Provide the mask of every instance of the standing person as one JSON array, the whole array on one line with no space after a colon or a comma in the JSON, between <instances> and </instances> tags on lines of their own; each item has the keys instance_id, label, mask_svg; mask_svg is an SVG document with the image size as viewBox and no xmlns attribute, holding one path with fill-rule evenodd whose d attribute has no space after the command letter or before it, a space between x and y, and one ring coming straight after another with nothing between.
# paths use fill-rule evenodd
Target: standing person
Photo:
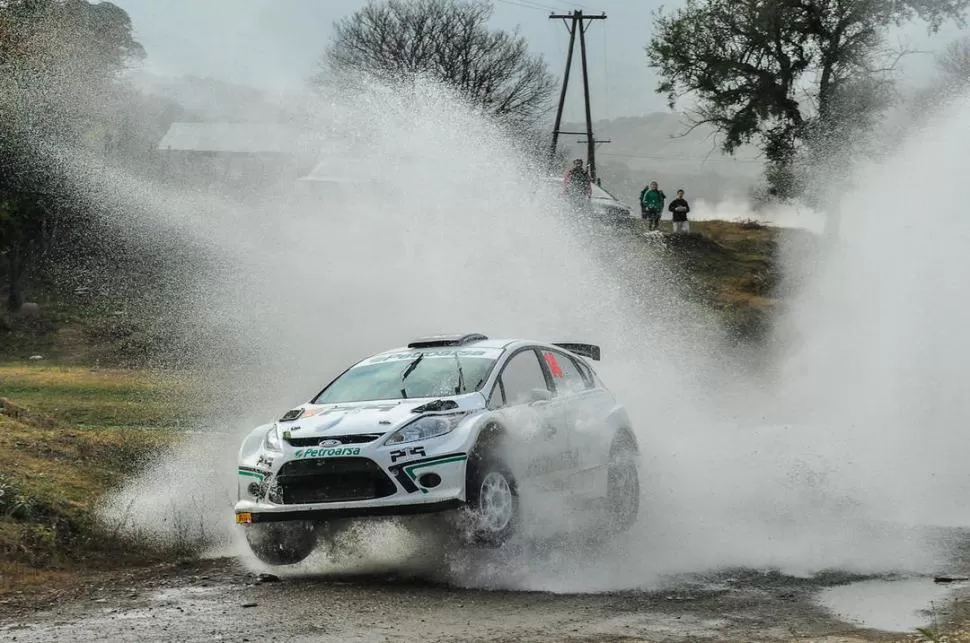
<instances>
[{"instance_id":1,"label":"standing person","mask_svg":"<svg viewBox=\"0 0 970 643\"><path fill-rule=\"evenodd\" d=\"M666 195L659 189L656 181L651 181L649 189L641 193L641 208L646 214L645 218L648 220L648 230L658 230L661 216L666 198Z\"/></svg>"},{"instance_id":2,"label":"standing person","mask_svg":"<svg viewBox=\"0 0 970 643\"><path fill-rule=\"evenodd\" d=\"M575 209L584 211L589 209L590 201L592 190L592 183L590 175L586 170L582 159L577 159L573 163L573 165L566 173L564 177L564 188L567 198Z\"/></svg>"},{"instance_id":3,"label":"standing person","mask_svg":"<svg viewBox=\"0 0 970 643\"><path fill-rule=\"evenodd\" d=\"M689 224L687 215L690 211L690 207L688 203L684 198L684 190L680 188L677 192L677 198L670 202L669 209L672 213L673 227L674 233L689 233Z\"/></svg>"}]
</instances>

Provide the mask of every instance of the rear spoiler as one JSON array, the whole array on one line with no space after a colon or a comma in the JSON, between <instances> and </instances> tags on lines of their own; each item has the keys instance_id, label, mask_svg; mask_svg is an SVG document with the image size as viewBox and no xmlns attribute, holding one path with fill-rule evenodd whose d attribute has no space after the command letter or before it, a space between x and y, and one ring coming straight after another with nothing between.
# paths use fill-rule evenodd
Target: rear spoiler
<instances>
[{"instance_id":1,"label":"rear spoiler","mask_svg":"<svg viewBox=\"0 0 970 643\"><path fill-rule=\"evenodd\" d=\"M595 345L582 343L554 343L552 344L581 356L589 358L595 361L600 361L600 347Z\"/></svg>"}]
</instances>

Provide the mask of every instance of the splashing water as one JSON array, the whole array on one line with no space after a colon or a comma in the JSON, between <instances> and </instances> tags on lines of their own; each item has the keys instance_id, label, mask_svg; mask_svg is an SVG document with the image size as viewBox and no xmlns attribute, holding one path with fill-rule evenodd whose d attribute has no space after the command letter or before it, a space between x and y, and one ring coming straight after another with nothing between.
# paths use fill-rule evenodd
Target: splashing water
<instances>
[{"instance_id":1,"label":"splashing water","mask_svg":"<svg viewBox=\"0 0 970 643\"><path fill-rule=\"evenodd\" d=\"M142 533L170 540L186 529L198 529L214 545L230 541L238 441L250 428L303 401L351 361L418 335L467 330L502 336L587 340L605 348L600 372L630 410L644 452L643 517L633 531L602 548L560 538L528 550L460 556L442 573L456 584L572 591L592 591L654 585L666 575L736 566L775 567L800 575L830 568L864 571L915 569L936 563L939 553L909 527L927 524L966 524L963 419L969 416L960 382L967 349L967 307L960 296L968 268L962 252L968 229L957 202L966 104L909 144L897 158L862 173L859 190L843 199L841 235L780 334L782 381L769 385L748 373L709 315L679 298L676 271L634 239L566 219L537 186L537 171L507 138L434 83L420 83L411 89L377 87L352 95L334 92L308 131L343 150L328 161L374 185L324 197L311 186L278 199L243 204L234 198L178 193L115 169L107 175L111 198L138 203L148 216L137 225L172 230L207 249L220 269L196 277L206 284L191 321L224 329L236 348L205 375L224 403L213 410L213 432L189 442L110 498L102 515ZM412 544L402 540L398 557L386 564L414 564ZM373 527L374 538L386 543L386 527ZM912 179L913 189L900 189L900 176ZM172 518L158 525L160 509Z\"/></svg>"},{"instance_id":2,"label":"splashing water","mask_svg":"<svg viewBox=\"0 0 970 643\"><path fill-rule=\"evenodd\" d=\"M921 130L915 131L890 161L863 169L857 179L861 187L843 197L838 242L828 249L812 288L793 311L787 330L803 339L786 359L785 396L794 416L819 428L822 441L838 445L847 453L840 466L842 476L860 489L867 505L884 518L909 524L966 526L970 515L964 500L970 479L961 463L970 439L963 427L970 414L970 401L963 392L970 341L967 332L970 310L964 296L970 270L965 248L970 235L970 225L963 213L962 158L970 137L965 124L970 117L970 102L965 97Z\"/></svg>"}]
</instances>

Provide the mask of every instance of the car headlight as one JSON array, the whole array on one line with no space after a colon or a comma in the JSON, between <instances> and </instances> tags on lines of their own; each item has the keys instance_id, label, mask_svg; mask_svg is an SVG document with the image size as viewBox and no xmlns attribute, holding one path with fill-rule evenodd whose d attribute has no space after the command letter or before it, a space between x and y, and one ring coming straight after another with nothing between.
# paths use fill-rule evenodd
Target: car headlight
<instances>
[{"instance_id":1,"label":"car headlight","mask_svg":"<svg viewBox=\"0 0 970 643\"><path fill-rule=\"evenodd\" d=\"M275 425L269 429L265 435L263 442L263 449L276 452L282 452L282 446L276 425Z\"/></svg>"},{"instance_id":2,"label":"car headlight","mask_svg":"<svg viewBox=\"0 0 970 643\"><path fill-rule=\"evenodd\" d=\"M384 445L390 445L406 443L438 437L452 431L459 423L463 416L462 414L450 415L424 416L400 428L385 441Z\"/></svg>"}]
</instances>

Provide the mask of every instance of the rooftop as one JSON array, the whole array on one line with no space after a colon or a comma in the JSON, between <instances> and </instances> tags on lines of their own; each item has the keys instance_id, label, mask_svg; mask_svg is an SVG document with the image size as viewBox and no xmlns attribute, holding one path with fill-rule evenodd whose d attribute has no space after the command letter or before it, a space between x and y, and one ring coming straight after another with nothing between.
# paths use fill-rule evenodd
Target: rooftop
<instances>
[{"instance_id":1,"label":"rooftop","mask_svg":"<svg viewBox=\"0 0 970 643\"><path fill-rule=\"evenodd\" d=\"M295 128L285 125L265 123L193 122L174 122L158 145L158 149L165 150L253 154L295 154L299 151L300 133Z\"/></svg>"}]
</instances>

